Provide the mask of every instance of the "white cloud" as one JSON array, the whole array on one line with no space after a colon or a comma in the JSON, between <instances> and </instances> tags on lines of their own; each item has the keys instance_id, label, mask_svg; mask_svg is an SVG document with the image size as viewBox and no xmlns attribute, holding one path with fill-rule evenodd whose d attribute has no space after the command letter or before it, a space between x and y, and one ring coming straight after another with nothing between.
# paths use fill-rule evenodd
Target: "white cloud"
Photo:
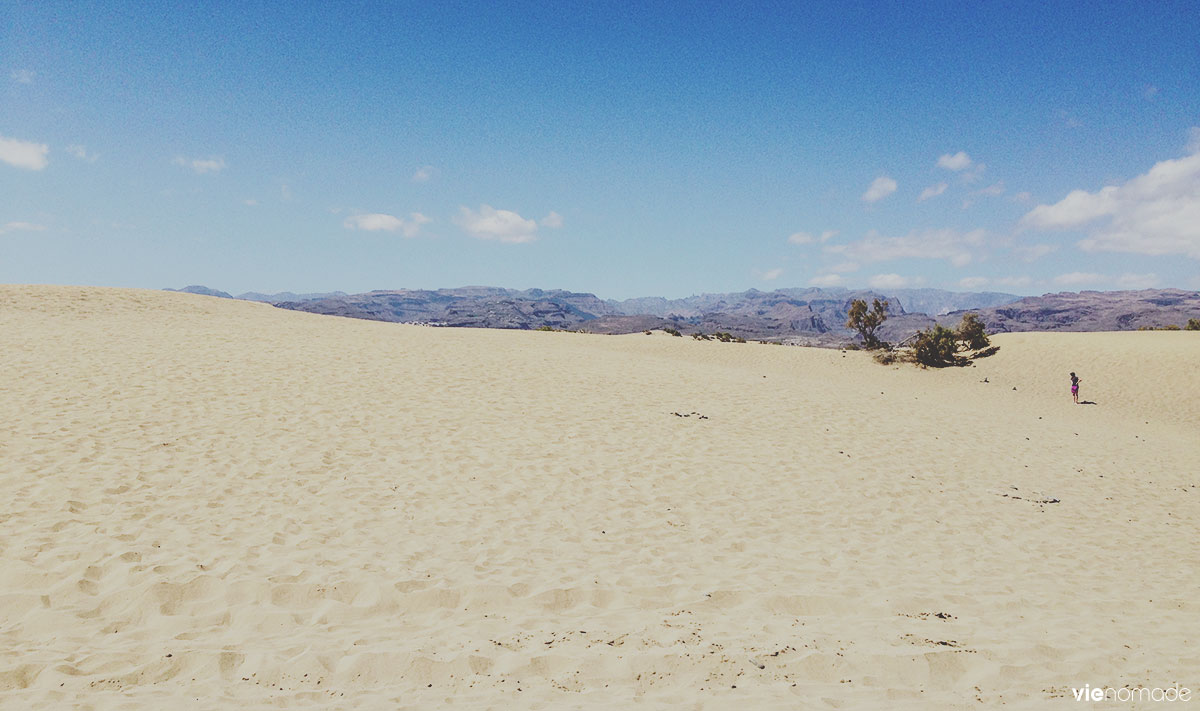
<instances>
[{"instance_id":1,"label":"white cloud","mask_svg":"<svg viewBox=\"0 0 1200 711\"><path fill-rule=\"evenodd\" d=\"M809 282L809 286L820 287L834 287L843 285L844 281L843 277L837 274L826 274L814 277Z\"/></svg>"},{"instance_id":2,"label":"white cloud","mask_svg":"<svg viewBox=\"0 0 1200 711\"><path fill-rule=\"evenodd\" d=\"M923 190L918 198L918 203L940 195L948 188L947 184L943 182L926 188Z\"/></svg>"},{"instance_id":3,"label":"white cloud","mask_svg":"<svg viewBox=\"0 0 1200 711\"><path fill-rule=\"evenodd\" d=\"M1052 230L1087 229L1088 235L1078 243L1081 248L1090 251L1128 252L1151 255L1183 254L1200 260L1200 151L1188 156L1156 163L1146 174L1138 176L1121 185L1107 186L1094 193L1076 189L1054 205L1039 205L1022 218L1020 226L1027 229Z\"/></svg>"},{"instance_id":4,"label":"white cloud","mask_svg":"<svg viewBox=\"0 0 1200 711\"><path fill-rule=\"evenodd\" d=\"M761 279L765 281L772 281L781 276L784 271L782 268L775 268L766 271L761 274Z\"/></svg>"},{"instance_id":5,"label":"white cloud","mask_svg":"<svg viewBox=\"0 0 1200 711\"><path fill-rule=\"evenodd\" d=\"M1079 272L1072 272L1059 275L1054 278L1054 283L1061 285L1070 285L1074 286L1083 285L1094 285L1107 280L1105 275L1095 273Z\"/></svg>"},{"instance_id":6,"label":"white cloud","mask_svg":"<svg viewBox=\"0 0 1200 711\"><path fill-rule=\"evenodd\" d=\"M983 175L986 170L986 165L981 163L976 163L969 169L961 172L960 177L963 183L969 184L978 181Z\"/></svg>"},{"instance_id":7,"label":"white cloud","mask_svg":"<svg viewBox=\"0 0 1200 711\"><path fill-rule=\"evenodd\" d=\"M563 219L561 215L556 212L552 211L540 221L541 226L552 229L561 228L563 224Z\"/></svg>"},{"instance_id":8,"label":"white cloud","mask_svg":"<svg viewBox=\"0 0 1200 711\"><path fill-rule=\"evenodd\" d=\"M913 283L910 279L894 273L878 274L873 276L868 280L868 284L871 288L880 289L886 289L903 288L907 287Z\"/></svg>"},{"instance_id":9,"label":"white cloud","mask_svg":"<svg viewBox=\"0 0 1200 711\"><path fill-rule=\"evenodd\" d=\"M787 241L792 244L802 245L811 244L818 242L823 243L827 242L837 234L837 231L831 230L827 230L817 236L804 232L797 232L790 235Z\"/></svg>"},{"instance_id":10,"label":"white cloud","mask_svg":"<svg viewBox=\"0 0 1200 711\"><path fill-rule=\"evenodd\" d=\"M958 285L960 288L969 289L977 289L986 285L991 281L985 277L967 277L959 280Z\"/></svg>"},{"instance_id":11,"label":"white cloud","mask_svg":"<svg viewBox=\"0 0 1200 711\"><path fill-rule=\"evenodd\" d=\"M0 234L22 231L44 231L48 228L44 225L26 222L14 221L0 226Z\"/></svg>"},{"instance_id":12,"label":"white cloud","mask_svg":"<svg viewBox=\"0 0 1200 711\"><path fill-rule=\"evenodd\" d=\"M11 79L19 83L26 84L32 84L34 80L35 74L33 71L24 69L19 69L17 70L13 70L10 75Z\"/></svg>"},{"instance_id":13,"label":"white cloud","mask_svg":"<svg viewBox=\"0 0 1200 711\"><path fill-rule=\"evenodd\" d=\"M859 264L855 262L843 262L829 268L829 271L837 273L855 272L861 268Z\"/></svg>"},{"instance_id":14,"label":"white cloud","mask_svg":"<svg viewBox=\"0 0 1200 711\"><path fill-rule=\"evenodd\" d=\"M1005 277L995 280L996 285L1014 287L1025 287L1032 284L1032 279L1027 276L1021 276L1013 277Z\"/></svg>"},{"instance_id":15,"label":"white cloud","mask_svg":"<svg viewBox=\"0 0 1200 711\"><path fill-rule=\"evenodd\" d=\"M477 212L464 206L460 206L460 213L453 221L470 235L480 239L499 241L503 243L527 243L536 240L538 225L534 220L524 218L512 211L495 209L484 203Z\"/></svg>"},{"instance_id":16,"label":"white cloud","mask_svg":"<svg viewBox=\"0 0 1200 711\"><path fill-rule=\"evenodd\" d=\"M1023 191L1013 195L1011 199L1015 202L1020 203L1027 203L1031 202L1033 198L1031 193L1027 191Z\"/></svg>"},{"instance_id":17,"label":"white cloud","mask_svg":"<svg viewBox=\"0 0 1200 711\"><path fill-rule=\"evenodd\" d=\"M963 151L953 154L944 154L940 156L937 162L938 167L957 172L965 169L972 165L972 161L968 155Z\"/></svg>"},{"instance_id":18,"label":"white cloud","mask_svg":"<svg viewBox=\"0 0 1200 711\"><path fill-rule=\"evenodd\" d=\"M293 198L293 194L291 189L288 184L281 184L280 189L280 196L281 200L286 201L291 201Z\"/></svg>"},{"instance_id":19,"label":"white cloud","mask_svg":"<svg viewBox=\"0 0 1200 711\"><path fill-rule=\"evenodd\" d=\"M43 170L47 164L48 145L7 138L0 136L0 161L7 163L16 167L32 170Z\"/></svg>"},{"instance_id":20,"label":"white cloud","mask_svg":"<svg viewBox=\"0 0 1200 711\"><path fill-rule=\"evenodd\" d=\"M411 178L411 182L422 183L427 182L433 177L434 171L433 167L426 165L415 171Z\"/></svg>"},{"instance_id":21,"label":"white cloud","mask_svg":"<svg viewBox=\"0 0 1200 711\"><path fill-rule=\"evenodd\" d=\"M1005 186L1003 181L998 181L998 182L986 188L976 191L976 194L987 196L993 196L991 197L1002 195L1005 191Z\"/></svg>"},{"instance_id":22,"label":"white cloud","mask_svg":"<svg viewBox=\"0 0 1200 711\"><path fill-rule=\"evenodd\" d=\"M949 229L914 231L902 237L887 237L872 229L862 240L848 244L827 246L825 252L842 254L853 259L869 262L875 262L906 258L945 259L958 268L973 261L975 250L983 247L986 234L983 229L962 233Z\"/></svg>"},{"instance_id":23,"label":"white cloud","mask_svg":"<svg viewBox=\"0 0 1200 711\"><path fill-rule=\"evenodd\" d=\"M407 220L387 214L376 213L355 215L345 218L342 225L347 229L367 231L376 231L399 232L405 237L411 238L419 234L421 226L433 220L417 212L413 212Z\"/></svg>"},{"instance_id":24,"label":"white cloud","mask_svg":"<svg viewBox=\"0 0 1200 711\"><path fill-rule=\"evenodd\" d=\"M895 192L898 186L897 182L889 177L885 176L880 176L873 181L867 190L860 198L867 203L873 203L882 199Z\"/></svg>"},{"instance_id":25,"label":"white cloud","mask_svg":"<svg viewBox=\"0 0 1200 711\"><path fill-rule=\"evenodd\" d=\"M78 159L93 163L99 158L98 154L88 152L84 146L77 144L66 146L66 151Z\"/></svg>"},{"instance_id":26,"label":"white cloud","mask_svg":"<svg viewBox=\"0 0 1200 711\"><path fill-rule=\"evenodd\" d=\"M1152 288L1159 285L1159 280L1157 274L1153 273L1140 274L1130 273L1126 273L1119 276L1116 280L1116 284L1120 287L1127 289L1143 289Z\"/></svg>"},{"instance_id":27,"label":"white cloud","mask_svg":"<svg viewBox=\"0 0 1200 711\"><path fill-rule=\"evenodd\" d=\"M220 157L213 157L205 159L197 159L189 160L178 156L171 161L176 165L189 167L198 174L215 173L222 171L226 166L224 159Z\"/></svg>"},{"instance_id":28,"label":"white cloud","mask_svg":"<svg viewBox=\"0 0 1200 711\"><path fill-rule=\"evenodd\" d=\"M1013 249L1025 262L1032 262L1057 250L1058 246L1046 244L1037 244L1033 245L1016 247Z\"/></svg>"},{"instance_id":29,"label":"white cloud","mask_svg":"<svg viewBox=\"0 0 1200 711\"><path fill-rule=\"evenodd\" d=\"M1189 137L1186 149L1189 154L1197 153L1200 152L1200 127L1191 127L1188 132Z\"/></svg>"}]
</instances>

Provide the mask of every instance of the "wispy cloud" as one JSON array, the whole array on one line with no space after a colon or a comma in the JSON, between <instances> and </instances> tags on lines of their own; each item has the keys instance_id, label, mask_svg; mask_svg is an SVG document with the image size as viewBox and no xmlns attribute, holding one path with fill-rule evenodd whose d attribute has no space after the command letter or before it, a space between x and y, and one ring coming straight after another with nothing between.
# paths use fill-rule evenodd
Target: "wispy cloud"
<instances>
[{"instance_id":1,"label":"wispy cloud","mask_svg":"<svg viewBox=\"0 0 1200 711\"><path fill-rule=\"evenodd\" d=\"M484 204L476 211L464 206L460 206L459 215L452 221L470 235L479 239L498 241L504 243L528 243L537 239L538 223L531 219L527 219L512 211L499 209Z\"/></svg>"},{"instance_id":2,"label":"wispy cloud","mask_svg":"<svg viewBox=\"0 0 1200 711\"><path fill-rule=\"evenodd\" d=\"M767 281L773 281L783 274L784 270L781 268L776 268L765 271L761 275L762 280Z\"/></svg>"},{"instance_id":3,"label":"wispy cloud","mask_svg":"<svg viewBox=\"0 0 1200 711\"><path fill-rule=\"evenodd\" d=\"M937 159L937 166L948 170L957 172L965 169L972 165L972 159L964 152L960 151L954 154L944 154Z\"/></svg>"},{"instance_id":4,"label":"wispy cloud","mask_svg":"<svg viewBox=\"0 0 1200 711\"><path fill-rule=\"evenodd\" d=\"M1027 262L1032 262L1057 250L1058 246L1047 244L1035 244L1024 246L1014 247L1013 250L1020 258Z\"/></svg>"},{"instance_id":5,"label":"wispy cloud","mask_svg":"<svg viewBox=\"0 0 1200 711\"><path fill-rule=\"evenodd\" d=\"M48 145L8 138L0 135L0 161L16 167L32 170L43 170L48 163L47 156L49 149Z\"/></svg>"},{"instance_id":6,"label":"wispy cloud","mask_svg":"<svg viewBox=\"0 0 1200 711\"><path fill-rule=\"evenodd\" d=\"M1138 274L1136 273L1125 273L1116 278L1116 284L1120 287L1126 289L1146 289L1158 286L1159 280L1157 274L1153 273Z\"/></svg>"},{"instance_id":7,"label":"wispy cloud","mask_svg":"<svg viewBox=\"0 0 1200 711\"><path fill-rule=\"evenodd\" d=\"M816 287L832 287L841 286L845 283L843 277L838 274L832 273L816 276L809 280L809 285Z\"/></svg>"},{"instance_id":8,"label":"wispy cloud","mask_svg":"<svg viewBox=\"0 0 1200 711\"><path fill-rule=\"evenodd\" d=\"M1148 100L1154 100L1159 92L1158 87L1151 85L1147 85L1142 92L1143 97Z\"/></svg>"},{"instance_id":9,"label":"wispy cloud","mask_svg":"<svg viewBox=\"0 0 1200 711\"><path fill-rule=\"evenodd\" d=\"M1107 281L1107 277L1102 274L1087 272L1079 272L1078 271L1057 275L1053 280L1055 284L1071 286L1092 285L1097 285L1103 282Z\"/></svg>"},{"instance_id":10,"label":"wispy cloud","mask_svg":"<svg viewBox=\"0 0 1200 711\"><path fill-rule=\"evenodd\" d=\"M1075 190L1053 205L1039 205L1024 216L1020 223L1020 228L1038 230L1086 230L1088 235L1077 244L1084 250L1122 252L1156 255L1182 254L1200 260L1200 150L1183 158L1158 162L1146 173L1119 185L1109 185L1095 192Z\"/></svg>"},{"instance_id":11,"label":"wispy cloud","mask_svg":"<svg viewBox=\"0 0 1200 711\"><path fill-rule=\"evenodd\" d=\"M900 237L887 237L872 229L862 240L842 245L830 245L825 248L825 252L841 254L859 261L875 262L906 258L944 259L957 267L965 266L973 260L975 252L983 247L986 235L985 230L975 230L964 233L949 229L914 231Z\"/></svg>"},{"instance_id":12,"label":"wispy cloud","mask_svg":"<svg viewBox=\"0 0 1200 711\"><path fill-rule=\"evenodd\" d=\"M95 153L89 153L84 146L76 144L66 146L66 151L73 156L79 159L93 164L98 159L99 155Z\"/></svg>"},{"instance_id":13,"label":"wispy cloud","mask_svg":"<svg viewBox=\"0 0 1200 711\"><path fill-rule=\"evenodd\" d=\"M0 226L0 234L24 231L31 232L37 232L44 231L48 228L44 225L34 223L18 221L13 221Z\"/></svg>"},{"instance_id":14,"label":"wispy cloud","mask_svg":"<svg viewBox=\"0 0 1200 711\"><path fill-rule=\"evenodd\" d=\"M420 232L422 226L433 220L420 213L414 211L407 220L392 215L379 213L358 214L345 218L343 225L346 229L368 231L400 232L403 236L409 238L416 237Z\"/></svg>"},{"instance_id":15,"label":"wispy cloud","mask_svg":"<svg viewBox=\"0 0 1200 711\"><path fill-rule=\"evenodd\" d=\"M10 78L15 81L22 84L32 84L36 75L34 71L23 69L12 70L10 74Z\"/></svg>"},{"instance_id":16,"label":"wispy cloud","mask_svg":"<svg viewBox=\"0 0 1200 711\"><path fill-rule=\"evenodd\" d=\"M948 187L947 183L942 182L924 189L918 197L918 202L922 202L929 199L940 195L944 193Z\"/></svg>"},{"instance_id":17,"label":"wispy cloud","mask_svg":"<svg viewBox=\"0 0 1200 711\"><path fill-rule=\"evenodd\" d=\"M796 232L790 235L787 240L790 244L803 245L811 244L819 242L823 243L827 242L838 233L832 230L826 230L819 235L815 235L805 232Z\"/></svg>"},{"instance_id":18,"label":"wispy cloud","mask_svg":"<svg viewBox=\"0 0 1200 711\"><path fill-rule=\"evenodd\" d=\"M893 273L888 273L884 274L877 274L873 276L868 280L868 284L871 288L878 289L887 289L904 288L912 285L915 280Z\"/></svg>"},{"instance_id":19,"label":"wispy cloud","mask_svg":"<svg viewBox=\"0 0 1200 711\"><path fill-rule=\"evenodd\" d=\"M189 160L178 155L172 162L176 165L187 167L191 169L197 174L218 173L226 168L226 163L222 157L213 157L202 159L195 159Z\"/></svg>"},{"instance_id":20,"label":"wispy cloud","mask_svg":"<svg viewBox=\"0 0 1200 711\"><path fill-rule=\"evenodd\" d=\"M870 203L874 203L890 195L896 191L898 186L897 182L888 176L880 176L873 181L861 198L865 202Z\"/></svg>"},{"instance_id":21,"label":"wispy cloud","mask_svg":"<svg viewBox=\"0 0 1200 711\"><path fill-rule=\"evenodd\" d=\"M985 277L967 277L959 280L958 285L961 288L972 290L978 289L990 285L997 287L1022 288L1032 284L1032 279L1027 276L1012 276L1008 277L1002 277L993 279Z\"/></svg>"},{"instance_id":22,"label":"wispy cloud","mask_svg":"<svg viewBox=\"0 0 1200 711\"><path fill-rule=\"evenodd\" d=\"M556 212L552 211L540 221L540 225L547 228L554 229L561 228L563 225L563 219L561 215Z\"/></svg>"},{"instance_id":23,"label":"wispy cloud","mask_svg":"<svg viewBox=\"0 0 1200 711\"><path fill-rule=\"evenodd\" d=\"M422 183L427 182L434 176L434 170L433 166L427 165L421 167L415 171L410 180L415 183Z\"/></svg>"},{"instance_id":24,"label":"wispy cloud","mask_svg":"<svg viewBox=\"0 0 1200 711\"><path fill-rule=\"evenodd\" d=\"M1002 195L1005 191L1005 186L1003 181L999 181L990 186L974 192L979 195L993 197Z\"/></svg>"}]
</instances>

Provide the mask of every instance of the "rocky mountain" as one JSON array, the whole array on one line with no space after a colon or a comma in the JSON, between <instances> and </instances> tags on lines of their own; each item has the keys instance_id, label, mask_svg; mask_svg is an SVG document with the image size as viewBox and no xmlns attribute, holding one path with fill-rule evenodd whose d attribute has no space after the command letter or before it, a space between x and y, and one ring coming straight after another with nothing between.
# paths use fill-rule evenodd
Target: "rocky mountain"
<instances>
[{"instance_id":1,"label":"rocky mountain","mask_svg":"<svg viewBox=\"0 0 1200 711\"><path fill-rule=\"evenodd\" d=\"M898 299L868 291L807 289L766 292L755 290L732 294L708 294L676 300L658 299L602 300L591 294L556 290L531 289L522 291L489 287L465 287L460 289L379 291L323 299L277 303L279 307L310 312L396 322L417 322L443 326L530 329L543 327L604 333L626 333L670 326L685 333L725 331L750 339L788 340L821 345L843 344L851 334L844 326L852 298L888 300L892 317L881 331L884 338L930 325L932 320L920 314L906 314Z\"/></svg>"},{"instance_id":2,"label":"rocky mountain","mask_svg":"<svg viewBox=\"0 0 1200 711\"><path fill-rule=\"evenodd\" d=\"M336 291L334 292L308 293L280 292L272 294L268 294L257 292L247 292L234 297L238 299L269 303L305 301L346 296L346 292Z\"/></svg>"},{"instance_id":3,"label":"rocky mountain","mask_svg":"<svg viewBox=\"0 0 1200 711\"><path fill-rule=\"evenodd\" d=\"M332 292L299 294L291 292L281 292L273 294L268 294L257 292L247 292L234 296L227 292L214 289L201 285L192 285L177 289L166 288L165 291L197 294L225 298L271 303L302 301L314 300L342 296L346 296L345 292L338 291Z\"/></svg>"},{"instance_id":4,"label":"rocky mountain","mask_svg":"<svg viewBox=\"0 0 1200 711\"><path fill-rule=\"evenodd\" d=\"M936 289L899 289L876 291L852 290L844 288L783 288L772 292L762 292L755 289L738 293L702 294L680 299L667 299L659 297L644 297L608 302L624 314L649 314L664 317L672 316L693 317L708 313L737 311L755 307L757 303L775 294L804 303L815 301L840 301L885 293L894 304L900 304L905 312L935 315L963 309L974 309L1010 303L1022 298L1016 295L992 292L954 292Z\"/></svg>"},{"instance_id":5,"label":"rocky mountain","mask_svg":"<svg viewBox=\"0 0 1200 711\"><path fill-rule=\"evenodd\" d=\"M935 316L957 311L980 309L1008 304L1019 300L1021 297L1011 294L995 292L954 292L937 289L894 289L887 292L890 296L895 296L904 306L908 312L925 314Z\"/></svg>"},{"instance_id":6,"label":"rocky mountain","mask_svg":"<svg viewBox=\"0 0 1200 711\"><path fill-rule=\"evenodd\" d=\"M679 300L654 297L607 301L589 293L535 289L519 290L479 285L451 289L375 291L361 294L243 294L240 298L272 302L278 307L316 313L393 322L422 323L441 326L520 329L550 328L605 333L626 333L669 327L687 333L724 331L749 339L831 346L853 342L855 335L844 326L852 299L881 299L889 302L889 317L878 333L886 341L899 342L936 322L955 327L967 311L978 313L990 332L1060 330L1082 331L1131 330L1146 326L1184 325L1189 318L1200 318L1200 293L1170 289L1137 291L1064 293L1022 298L1010 294L955 292L932 289L897 289L883 293L867 290L804 288L693 295ZM192 285L180 291L232 298L228 293Z\"/></svg>"},{"instance_id":7,"label":"rocky mountain","mask_svg":"<svg viewBox=\"0 0 1200 711\"><path fill-rule=\"evenodd\" d=\"M1147 289L1149 290L1104 292L1092 291L1058 293L1026 298L1001 306L975 310L990 332L1045 331L1127 331L1145 327L1184 326L1190 318L1200 318L1200 292L1175 289ZM964 311L958 311L939 318L939 322L956 324Z\"/></svg>"},{"instance_id":8,"label":"rocky mountain","mask_svg":"<svg viewBox=\"0 0 1200 711\"><path fill-rule=\"evenodd\" d=\"M191 285L178 289L165 288L165 291L196 294L224 298L234 298L232 295L226 292L199 285Z\"/></svg>"}]
</instances>

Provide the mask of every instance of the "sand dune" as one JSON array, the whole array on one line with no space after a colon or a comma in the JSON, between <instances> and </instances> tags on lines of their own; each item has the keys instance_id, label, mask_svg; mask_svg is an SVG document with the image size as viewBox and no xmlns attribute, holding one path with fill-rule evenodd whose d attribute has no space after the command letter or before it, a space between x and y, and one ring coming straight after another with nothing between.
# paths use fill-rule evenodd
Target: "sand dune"
<instances>
[{"instance_id":1,"label":"sand dune","mask_svg":"<svg viewBox=\"0 0 1200 711\"><path fill-rule=\"evenodd\" d=\"M878 366L866 354L673 338L437 329L340 319L188 294L76 287L0 286L0 415L0 707L11 708L535 708L1038 708L1071 701L1071 686L1189 686L1200 697L1200 535L1200 333L1002 334L999 353L971 368L934 371ZM1084 407L1070 403L1067 372L1082 376Z\"/></svg>"}]
</instances>

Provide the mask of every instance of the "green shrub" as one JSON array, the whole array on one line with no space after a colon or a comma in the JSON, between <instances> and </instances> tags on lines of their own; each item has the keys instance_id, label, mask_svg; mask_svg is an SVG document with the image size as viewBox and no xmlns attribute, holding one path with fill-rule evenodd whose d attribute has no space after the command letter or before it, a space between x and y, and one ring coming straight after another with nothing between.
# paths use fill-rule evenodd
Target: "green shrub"
<instances>
[{"instance_id":1,"label":"green shrub","mask_svg":"<svg viewBox=\"0 0 1200 711\"><path fill-rule=\"evenodd\" d=\"M943 367L960 364L966 359L960 359L957 355L957 332L937 324L931 330L918 332L914 338L913 347L913 355L916 363L929 367Z\"/></svg>"},{"instance_id":2,"label":"green shrub","mask_svg":"<svg viewBox=\"0 0 1200 711\"><path fill-rule=\"evenodd\" d=\"M1196 318L1190 318L1185 326L1185 330L1192 331L1200 331L1200 319Z\"/></svg>"},{"instance_id":3,"label":"green shrub","mask_svg":"<svg viewBox=\"0 0 1200 711\"><path fill-rule=\"evenodd\" d=\"M978 350L986 348L991 344L985 330L984 324L974 313L967 313L963 317L956 334L957 340L961 342L966 350Z\"/></svg>"},{"instance_id":4,"label":"green shrub","mask_svg":"<svg viewBox=\"0 0 1200 711\"><path fill-rule=\"evenodd\" d=\"M675 337L682 337L681 332L674 328L670 327L666 327L662 330L668 334Z\"/></svg>"},{"instance_id":5,"label":"green shrub","mask_svg":"<svg viewBox=\"0 0 1200 711\"><path fill-rule=\"evenodd\" d=\"M557 330L552 327L548 325L542 325L535 330L540 331L551 332Z\"/></svg>"},{"instance_id":6,"label":"green shrub","mask_svg":"<svg viewBox=\"0 0 1200 711\"><path fill-rule=\"evenodd\" d=\"M847 327L857 330L862 340L865 348L872 349L885 345L876 337L876 330L887 319L888 302L875 298L869 311L865 301L856 299L852 301L848 314Z\"/></svg>"},{"instance_id":7,"label":"green shrub","mask_svg":"<svg viewBox=\"0 0 1200 711\"><path fill-rule=\"evenodd\" d=\"M696 340L705 340L703 341L713 340L708 336L701 332L692 333L692 337Z\"/></svg>"}]
</instances>

